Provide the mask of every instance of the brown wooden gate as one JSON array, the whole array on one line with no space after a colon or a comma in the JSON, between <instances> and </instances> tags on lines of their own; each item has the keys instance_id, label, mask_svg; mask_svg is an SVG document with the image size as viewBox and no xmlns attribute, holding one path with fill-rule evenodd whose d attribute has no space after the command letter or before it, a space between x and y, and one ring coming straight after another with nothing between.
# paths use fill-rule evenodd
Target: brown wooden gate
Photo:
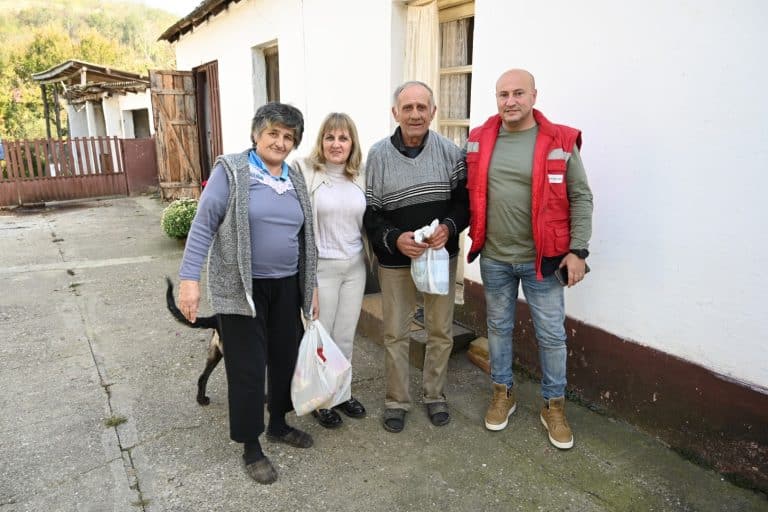
<instances>
[{"instance_id":1,"label":"brown wooden gate","mask_svg":"<svg viewBox=\"0 0 768 512\"><path fill-rule=\"evenodd\" d=\"M151 70L149 73L155 130L155 136L159 181L162 197L166 199L175 199L181 197L199 197L201 174L196 107L195 85L192 72L172 70L164 71Z\"/></svg>"},{"instance_id":2,"label":"brown wooden gate","mask_svg":"<svg viewBox=\"0 0 768 512\"><path fill-rule=\"evenodd\" d=\"M115 137L84 137L70 139L4 140L6 159L0 175L0 206L20 205L52 201L127 194L128 190L124 167L124 160L119 139Z\"/></svg>"}]
</instances>

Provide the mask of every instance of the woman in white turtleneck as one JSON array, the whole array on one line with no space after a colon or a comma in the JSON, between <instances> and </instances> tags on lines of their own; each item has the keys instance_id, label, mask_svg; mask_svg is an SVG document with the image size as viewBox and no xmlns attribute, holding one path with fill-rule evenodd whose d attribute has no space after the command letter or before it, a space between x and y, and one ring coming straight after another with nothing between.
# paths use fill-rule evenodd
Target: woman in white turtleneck
<instances>
[{"instance_id":1,"label":"woman in white turtleneck","mask_svg":"<svg viewBox=\"0 0 768 512\"><path fill-rule=\"evenodd\" d=\"M362 157L356 127L351 118L344 113L331 113L322 122L314 148L308 158L294 162L294 166L303 172L312 204L316 245L318 249L318 263L317 272L320 320L345 356L352 362L353 342L363 299L366 278L362 219L366 207L365 182L361 170ZM319 423L325 428L336 428L343 422L336 409L353 418L362 418L367 414L364 406L352 396L349 400L331 409L321 409L313 412Z\"/></svg>"}]
</instances>

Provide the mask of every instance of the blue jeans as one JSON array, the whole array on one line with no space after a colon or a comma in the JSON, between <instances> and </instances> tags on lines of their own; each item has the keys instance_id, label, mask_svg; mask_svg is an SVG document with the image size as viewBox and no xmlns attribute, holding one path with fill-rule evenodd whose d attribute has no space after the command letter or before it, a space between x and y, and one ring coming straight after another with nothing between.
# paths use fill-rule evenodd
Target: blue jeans
<instances>
[{"instance_id":1,"label":"blue jeans","mask_svg":"<svg viewBox=\"0 0 768 512\"><path fill-rule=\"evenodd\" d=\"M519 286L521 282L534 325L542 371L542 394L545 400L564 396L566 381L566 361L567 355L565 326L564 291L553 274L540 281L536 280L535 263L509 264L481 256L480 267L486 301L488 338L491 363L491 378L495 383L513 386L513 330L515 323L515 311Z\"/></svg>"}]
</instances>

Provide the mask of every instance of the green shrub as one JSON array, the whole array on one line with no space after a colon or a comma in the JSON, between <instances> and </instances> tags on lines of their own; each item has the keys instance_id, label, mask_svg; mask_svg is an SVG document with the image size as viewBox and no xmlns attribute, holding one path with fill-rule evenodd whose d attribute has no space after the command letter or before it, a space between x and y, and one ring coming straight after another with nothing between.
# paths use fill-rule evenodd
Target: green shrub
<instances>
[{"instance_id":1,"label":"green shrub","mask_svg":"<svg viewBox=\"0 0 768 512\"><path fill-rule=\"evenodd\" d=\"M189 231L191 224L196 212L198 203L196 199L186 198L182 198L171 202L163 211L161 219L161 225L166 234L170 237L182 239L186 237Z\"/></svg>"}]
</instances>

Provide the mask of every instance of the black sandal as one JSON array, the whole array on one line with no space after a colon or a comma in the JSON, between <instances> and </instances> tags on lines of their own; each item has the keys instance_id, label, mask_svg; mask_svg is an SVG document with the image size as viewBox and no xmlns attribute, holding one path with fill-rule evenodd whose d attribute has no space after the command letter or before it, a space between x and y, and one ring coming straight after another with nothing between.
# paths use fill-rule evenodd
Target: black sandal
<instances>
[{"instance_id":1,"label":"black sandal","mask_svg":"<svg viewBox=\"0 0 768 512\"><path fill-rule=\"evenodd\" d=\"M400 432L404 429L406 410L402 409L385 409L383 416L383 428L389 432L396 433Z\"/></svg>"},{"instance_id":2,"label":"black sandal","mask_svg":"<svg viewBox=\"0 0 768 512\"><path fill-rule=\"evenodd\" d=\"M435 402L427 404L427 410L431 423L436 426L444 426L450 422L450 416L446 402Z\"/></svg>"}]
</instances>

